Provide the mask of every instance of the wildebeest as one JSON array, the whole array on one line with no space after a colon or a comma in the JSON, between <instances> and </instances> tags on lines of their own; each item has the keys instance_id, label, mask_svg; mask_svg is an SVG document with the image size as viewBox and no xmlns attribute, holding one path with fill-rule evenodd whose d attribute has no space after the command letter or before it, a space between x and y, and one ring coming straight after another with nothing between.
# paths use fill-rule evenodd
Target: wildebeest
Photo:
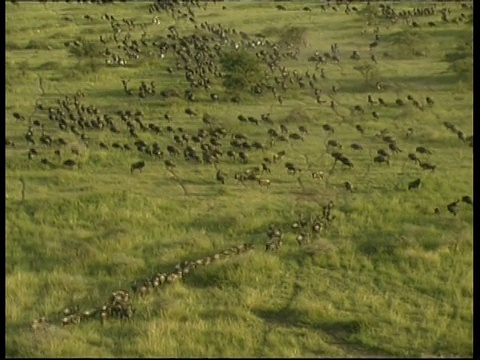
<instances>
[{"instance_id":1,"label":"wildebeest","mask_svg":"<svg viewBox=\"0 0 480 360\"><path fill-rule=\"evenodd\" d=\"M354 150L363 150L363 147L361 145L354 143L349 146Z\"/></svg>"},{"instance_id":2,"label":"wildebeest","mask_svg":"<svg viewBox=\"0 0 480 360\"><path fill-rule=\"evenodd\" d=\"M268 179L259 179L257 180L260 186L265 187L269 187L271 183L272 182Z\"/></svg>"},{"instance_id":3,"label":"wildebeest","mask_svg":"<svg viewBox=\"0 0 480 360\"><path fill-rule=\"evenodd\" d=\"M323 124L325 125L322 125L322 129L326 132L332 134L334 134L335 133L334 128L327 124Z\"/></svg>"},{"instance_id":4,"label":"wildebeest","mask_svg":"<svg viewBox=\"0 0 480 360\"><path fill-rule=\"evenodd\" d=\"M365 130L362 125L358 124L355 127L357 131L361 133L363 135L365 131Z\"/></svg>"},{"instance_id":5,"label":"wildebeest","mask_svg":"<svg viewBox=\"0 0 480 360\"><path fill-rule=\"evenodd\" d=\"M314 179L318 179L323 180L324 178L324 173L321 171L314 171L316 172L312 172L312 178Z\"/></svg>"},{"instance_id":6,"label":"wildebeest","mask_svg":"<svg viewBox=\"0 0 480 360\"><path fill-rule=\"evenodd\" d=\"M408 184L408 190L416 189L420 187L421 183L421 179L419 178L417 178L417 179L413 181Z\"/></svg>"},{"instance_id":7,"label":"wildebeest","mask_svg":"<svg viewBox=\"0 0 480 360\"><path fill-rule=\"evenodd\" d=\"M132 175L135 170L139 170L141 173L142 169L145 167L145 161L143 160L136 162L132 164L130 170L131 168L131 171Z\"/></svg>"},{"instance_id":8,"label":"wildebeest","mask_svg":"<svg viewBox=\"0 0 480 360\"><path fill-rule=\"evenodd\" d=\"M463 200L461 201L467 204L469 204L473 206L473 201L471 197L467 195L463 196L461 200Z\"/></svg>"},{"instance_id":9,"label":"wildebeest","mask_svg":"<svg viewBox=\"0 0 480 360\"><path fill-rule=\"evenodd\" d=\"M216 176L216 180L222 183L223 184L225 184L225 174L220 170L218 170Z\"/></svg>"},{"instance_id":10,"label":"wildebeest","mask_svg":"<svg viewBox=\"0 0 480 360\"><path fill-rule=\"evenodd\" d=\"M436 165L431 164L427 162L419 162L420 167L424 170L430 170L432 171L436 169Z\"/></svg>"},{"instance_id":11,"label":"wildebeest","mask_svg":"<svg viewBox=\"0 0 480 360\"><path fill-rule=\"evenodd\" d=\"M78 164L73 160L72 159L68 159L63 162L63 165L71 168L72 167Z\"/></svg>"},{"instance_id":12,"label":"wildebeest","mask_svg":"<svg viewBox=\"0 0 480 360\"><path fill-rule=\"evenodd\" d=\"M460 201L461 200L457 200L447 205L447 210L452 214L455 216L457 215L458 211L458 204Z\"/></svg>"},{"instance_id":13,"label":"wildebeest","mask_svg":"<svg viewBox=\"0 0 480 360\"><path fill-rule=\"evenodd\" d=\"M408 156L409 159L416 162L420 163L420 159L413 153L409 153Z\"/></svg>"},{"instance_id":14,"label":"wildebeest","mask_svg":"<svg viewBox=\"0 0 480 360\"><path fill-rule=\"evenodd\" d=\"M387 157L383 155L379 155L374 158L374 162L379 163L387 163L385 164L390 165L388 157Z\"/></svg>"},{"instance_id":15,"label":"wildebeest","mask_svg":"<svg viewBox=\"0 0 480 360\"><path fill-rule=\"evenodd\" d=\"M166 160L163 162L167 168L168 169L170 170L176 167L177 167L173 162L169 160Z\"/></svg>"},{"instance_id":16,"label":"wildebeest","mask_svg":"<svg viewBox=\"0 0 480 360\"><path fill-rule=\"evenodd\" d=\"M431 152L429 150L422 146L418 146L417 148L416 146L416 152L420 153L421 154L429 154L430 156Z\"/></svg>"},{"instance_id":17,"label":"wildebeest","mask_svg":"<svg viewBox=\"0 0 480 360\"><path fill-rule=\"evenodd\" d=\"M344 184L347 191L353 192L351 191L353 191L353 185L348 181L347 180Z\"/></svg>"}]
</instances>

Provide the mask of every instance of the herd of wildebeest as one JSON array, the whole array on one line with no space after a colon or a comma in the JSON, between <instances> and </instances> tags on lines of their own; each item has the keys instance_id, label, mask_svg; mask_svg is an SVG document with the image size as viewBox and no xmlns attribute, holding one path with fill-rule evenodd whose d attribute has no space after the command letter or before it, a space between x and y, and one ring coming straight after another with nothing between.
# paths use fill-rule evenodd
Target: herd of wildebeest
<instances>
[{"instance_id":1,"label":"herd of wildebeest","mask_svg":"<svg viewBox=\"0 0 480 360\"><path fill-rule=\"evenodd\" d=\"M67 49L92 46L101 50L94 55L110 67L125 66L146 59L171 60L172 65L166 69L166 74L181 74L186 88L183 93L175 86L158 90L155 79L145 80L120 79L123 89L119 96L135 97L148 102L149 98L185 100L186 105L182 114L167 112L156 116L155 120L138 108L108 112L84 101L85 95L82 91L62 97L56 103L47 105L37 100L33 114L28 116L15 112L12 117L21 122L30 122L24 138L29 147L26 156L30 161L40 160L46 169L68 168L73 170L88 165L82 161L82 151L114 151L133 154L139 158L125 171L139 177L142 170L160 161L174 177L177 166L209 166L213 169L212 180L222 186L229 182L245 186L251 182L267 189L274 183L269 176L288 155L286 148L294 150L295 144L314 140L306 125L275 118L270 109L258 117L251 114L234 114L241 127L264 128L264 137L254 138L228 127L221 117L196 109L199 104L209 103L213 111L217 103L242 104L242 93L220 92L225 75L219 61L226 52L240 50L253 53L265 68L264 76L251 86L251 94L267 99L270 93L277 106L282 107L292 93L301 93L316 106L331 110L331 118L343 118L338 109L341 105L342 89L329 81L329 75L338 69L336 65L346 63L354 64L363 58L377 65L382 59L383 38L379 26L361 31L370 52L365 56L358 50L345 54L335 42L328 51L317 50L308 56L308 63L313 66L304 72L289 69L284 62L299 63L302 48L299 44L273 41L260 33L250 34L236 29L197 20L197 13L219 5L215 2L157 0L145 9L153 16L151 24L137 23L130 19L117 19L114 15L104 14L99 20L88 14L78 21L108 22L112 32L100 35L97 45L78 39L66 42ZM435 155L421 143L409 152L388 129L373 134L360 120L368 114L375 120L382 121L382 109L393 111L433 111L436 105L432 96L427 94L420 98L408 95L404 98L388 98L368 94L363 103L349 107L350 118L358 120L351 130L359 136L359 141L345 145L335 138L338 133L333 125L326 122L320 126L325 136L325 153L332 157L332 167L329 172L310 164L306 155L307 167L288 161L282 162L287 176L296 176L299 183L305 174L315 181L323 182L338 164L353 171L357 169L355 158L369 154L372 166L389 166L392 161L409 161L423 171L437 172L437 165L430 160ZM460 6L467 11L472 9L471 5L423 3L420 7L397 11L390 5L375 2L380 16L389 21L390 26L400 23L418 29L425 27L439 27L447 23L461 24L469 19L466 14L451 19L449 6ZM154 289L183 278L195 268L253 249L253 244L244 244L196 261L180 263L171 273L159 273L132 286L133 291L143 296ZM110 317L130 318L134 313L126 290L114 291L107 303L93 310L81 311L77 306L65 309L62 324L78 323L81 319L99 317L103 321ZM289 225L300 247L321 232L334 220L334 204L331 200L323 209L323 214L303 215ZM312 16L317 11L334 13L342 10L351 16L368 4L336 0L323 2L320 6L302 7L298 11L306 11ZM267 232L266 250L277 250L282 243L283 227L271 224ZM460 201L473 206L473 199L468 195L460 194L457 200L436 208L431 213L439 213L443 207L455 216L458 211ZM193 34L182 33L177 25L166 26L158 17L160 13L169 15L176 22L191 23L195 29ZM444 122L444 126L468 146L473 147L473 135L467 135L453 123ZM422 179L416 176L404 186L409 192L421 188ZM177 117L200 125L196 129L175 126ZM239 170L231 175L222 170L222 163L237 164ZM346 178L343 184L347 192L356 192L356 186ZM99 134L109 132L109 138L119 139L110 143L98 140ZM414 140L415 128L407 127L404 134L405 139ZM388 85L380 81L376 85L378 92L385 91ZM293 10L286 5L271 5L279 11ZM77 21L70 15L58 21ZM15 147L15 143L7 138L6 147ZM34 322L36 327L47 319L43 318ZM221 9L228 12L228 3L223 3ZM104 4L110 1L91 1Z\"/></svg>"}]
</instances>

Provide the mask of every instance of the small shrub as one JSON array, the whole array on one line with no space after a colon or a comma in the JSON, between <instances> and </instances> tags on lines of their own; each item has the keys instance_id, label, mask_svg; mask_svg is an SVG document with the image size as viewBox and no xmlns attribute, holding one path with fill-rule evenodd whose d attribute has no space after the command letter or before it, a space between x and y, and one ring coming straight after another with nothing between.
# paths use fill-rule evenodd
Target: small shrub
<instances>
[{"instance_id":1,"label":"small shrub","mask_svg":"<svg viewBox=\"0 0 480 360\"><path fill-rule=\"evenodd\" d=\"M283 44L295 44L299 45L300 44L305 45L306 43L306 38L307 28L305 27L301 27L295 26L293 27L289 27L285 29L283 29L280 33L280 37L279 42Z\"/></svg>"},{"instance_id":2,"label":"small shrub","mask_svg":"<svg viewBox=\"0 0 480 360\"><path fill-rule=\"evenodd\" d=\"M391 35L390 37L393 47L390 52L396 57L404 57L405 55L416 56L425 52L428 48L427 44L429 44L428 36L423 33L419 31L408 29L409 30L400 31Z\"/></svg>"},{"instance_id":3,"label":"small shrub","mask_svg":"<svg viewBox=\"0 0 480 360\"><path fill-rule=\"evenodd\" d=\"M461 78L465 80L472 81L473 81L473 57L468 57L468 58L457 60L453 62L449 65L448 70L456 74Z\"/></svg>"},{"instance_id":4,"label":"small shrub","mask_svg":"<svg viewBox=\"0 0 480 360\"><path fill-rule=\"evenodd\" d=\"M368 4L368 5L364 7L356 13L359 15L365 18L368 22L372 22L380 16L380 10L378 6L372 4Z\"/></svg>"},{"instance_id":5,"label":"small shrub","mask_svg":"<svg viewBox=\"0 0 480 360\"><path fill-rule=\"evenodd\" d=\"M32 50L47 50L49 47L49 43L46 42L41 40L39 40L33 39L29 41L25 47L25 49Z\"/></svg>"},{"instance_id":6,"label":"small shrub","mask_svg":"<svg viewBox=\"0 0 480 360\"><path fill-rule=\"evenodd\" d=\"M76 80L80 79L84 76L94 73L98 72L102 68L103 64L99 63L99 61L92 59L88 59L86 60L82 60L77 64L73 67L62 70L61 73L64 79L72 80Z\"/></svg>"},{"instance_id":7,"label":"small shrub","mask_svg":"<svg viewBox=\"0 0 480 360\"><path fill-rule=\"evenodd\" d=\"M299 44L306 45L306 40L307 28L302 26L295 26L284 28L277 27L273 26L270 26L263 29L262 34L268 37L272 37L277 38L279 43L283 45L294 44Z\"/></svg>"},{"instance_id":8,"label":"small shrub","mask_svg":"<svg viewBox=\"0 0 480 360\"><path fill-rule=\"evenodd\" d=\"M302 108L293 108L289 113L284 119L285 124L286 123L304 123L308 122L312 119L311 118L306 111Z\"/></svg>"},{"instance_id":9,"label":"small shrub","mask_svg":"<svg viewBox=\"0 0 480 360\"><path fill-rule=\"evenodd\" d=\"M375 64L368 63L364 63L364 64L357 66L354 67L354 70L360 72L363 77L366 84L371 84L376 82L379 80L380 76L378 68Z\"/></svg>"},{"instance_id":10,"label":"small shrub","mask_svg":"<svg viewBox=\"0 0 480 360\"><path fill-rule=\"evenodd\" d=\"M43 63L37 67L37 70L56 70L61 68L62 67L61 63L60 63L56 61L48 61Z\"/></svg>"},{"instance_id":11,"label":"small shrub","mask_svg":"<svg viewBox=\"0 0 480 360\"><path fill-rule=\"evenodd\" d=\"M233 52L224 53L220 60L221 65L225 73L225 77L223 83L226 89L233 91L238 90L244 90L249 88L256 83L256 82L261 76L261 62L251 54L245 51L231 51Z\"/></svg>"},{"instance_id":12,"label":"small shrub","mask_svg":"<svg viewBox=\"0 0 480 360\"><path fill-rule=\"evenodd\" d=\"M5 49L8 50L21 50L24 48L19 43L9 40L11 41L6 41L5 45Z\"/></svg>"},{"instance_id":13,"label":"small shrub","mask_svg":"<svg viewBox=\"0 0 480 360\"><path fill-rule=\"evenodd\" d=\"M473 78L473 54L471 44L470 42L464 42L466 43L456 46L455 52L447 53L444 57L445 61L449 63L448 70L449 71L454 73L464 80L469 80L470 82Z\"/></svg>"},{"instance_id":14,"label":"small shrub","mask_svg":"<svg viewBox=\"0 0 480 360\"><path fill-rule=\"evenodd\" d=\"M101 52L103 48L98 44L93 42L89 42L85 43L81 43L80 46L70 45L69 44L68 51L72 56L73 56L80 59L87 58L92 58L98 56Z\"/></svg>"},{"instance_id":15,"label":"small shrub","mask_svg":"<svg viewBox=\"0 0 480 360\"><path fill-rule=\"evenodd\" d=\"M452 62L470 57L473 55L472 52L472 45L470 42L466 42L465 44L459 45L455 48L455 52L452 52L445 54L444 59L448 62Z\"/></svg>"}]
</instances>

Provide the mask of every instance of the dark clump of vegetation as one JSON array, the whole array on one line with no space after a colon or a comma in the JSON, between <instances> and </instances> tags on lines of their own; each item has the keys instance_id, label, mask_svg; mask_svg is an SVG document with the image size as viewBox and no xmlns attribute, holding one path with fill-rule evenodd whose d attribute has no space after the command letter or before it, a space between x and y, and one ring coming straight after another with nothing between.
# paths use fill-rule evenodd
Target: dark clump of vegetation
<instances>
[{"instance_id":1,"label":"dark clump of vegetation","mask_svg":"<svg viewBox=\"0 0 480 360\"><path fill-rule=\"evenodd\" d=\"M71 44L65 44L68 48L68 52L73 56L79 59L90 58L98 57L103 49L100 44L92 42L84 42L76 41Z\"/></svg>"},{"instance_id":2,"label":"dark clump of vegetation","mask_svg":"<svg viewBox=\"0 0 480 360\"><path fill-rule=\"evenodd\" d=\"M225 73L223 84L227 90L236 91L243 91L253 86L261 75L261 64L254 56L246 51L231 51L233 52L224 53L220 60L223 70Z\"/></svg>"},{"instance_id":3,"label":"dark clump of vegetation","mask_svg":"<svg viewBox=\"0 0 480 360\"><path fill-rule=\"evenodd\" d=\"M371 4L368 4L368 5L364 7L356 13L363 17L368 21L371 22L379 17L380 13L379 7L375 5Z\"/></svg>"},{"instance_id":4,"label":"dark clump of vegetation","mask_svg":"<svg viewBox=\"0 0 480 360\"><path fill-rule=\"evenodd\" d=\"M408 30L399 31L389 36L392 45L393 45L391 53L394 56L398 58L400 57L411 56L415 57L422 56L426 56L428 48L428 45L430 42L427 35L419 30L406 29Z\"/></svg>"},{"instance_id":5,"label":"dark clump of vegetation","mask_svg":"<svg viewBox=\"0 0 480 360\"><path fill-rule=\"evenodd\" d=\"M293 123L295 124L301 122L305 123L306 122L310 122L311 118L309 114L302 108L293 108L289 113L284 119L285 124L286 123Z\"/></svg>"},{"instance_id":6,"label":"dark clump of vegetation","mask_svg":"<svg viewBox=\"0 0 480 360\"><path fill-rule=\"evenodd\" d=\"M281 30L280 32L279 41L281 44L292 44L301 45L299 44L305 45L306 41L306 37L307 29L306 27L296 26L292 26L294 27L289 27Z\"/></svg>"},{"instance_id":7,"label":"dark clump of vegetation","mask_svg":"<svg viewBox=\"0 0 480 360\"><path fill-rule=\"evenodd\" d=\"M448 70L449 71L454 73L464 80L473 80L473 53L472 46L471 42L464 42L466 43L457 46L454 52L450 52L444 55L444 59L449 63Z\"/></svg>"},{"instance_id":8,"label":"dark clump of vegetation","mask_svg":"<svg viewBox=\"0 0 480 360\"><path fill-rule=\"evenodd\" d=\"M263 34L269 37L277 38L279 44L286 45L292 44L299 45L306 45L306 40L307 28L303 26L278 27L275 26L271 26L263 29Z\"/></svg>"},{"instance_id":9,"label":"dark clump of vegetation","mask_svg":"<svg viewBox=\"0 0 480 360\"><path fill-rule=\"evenodd\" d=\"M370 84L379 81L379 76L380 76L377 64L365 63L364 64L356 66L353 68L357 71L362 75L366 84Z\"/></svg>"}]
</instances>

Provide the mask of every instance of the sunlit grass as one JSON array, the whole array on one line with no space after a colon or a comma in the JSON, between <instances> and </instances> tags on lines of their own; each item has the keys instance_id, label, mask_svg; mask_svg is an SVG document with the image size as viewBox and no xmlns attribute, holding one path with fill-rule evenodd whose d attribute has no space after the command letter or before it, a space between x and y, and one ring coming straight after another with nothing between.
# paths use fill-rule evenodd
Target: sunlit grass
<instances>
[{"instance_id":1,"label":"sunlit grass","mask_svg":"<svg viewBox=\"0 0 480 360\"><path fill-rule=\"evenodd\" d=\"M246 3L209 3L206 10L194 8L198 23L221 24L249 34L263 33L269 39L280 40L291 27L305 27L298 61L283 57L282 64L292 71L316 73L325 104L317 104L311 90L290 84L282 106L268 93L258 96L246 93L239 104L230 103L219 82L211 85L222 101L213 105L208 92L199 91L193 105L182 98L187 83L171 52L163 59L146 56L123 67L107 66L104 55L94 54L91 59L76 59L64 44L76 40L101 44L98 36L112 37L111 24L100 17L107 14L143 25L148 37L159 41L173 23L181 35L194 32L193 24L159 12L160 25L153 25L148 2L104 5L6 3L6 137L16 144L6 150L6 352L9 357L368 357L473 356L473 209L463 202L456 217L447 212L446 204L473 192L473 151L442 124L451 121L468 136L473 132L472 114L473 94L468 82L447 71L444 55L472 37L472 24L441 23L439 15L416 19L421 25L417 46L425 46L426 57L412 56L398 47L398 38L409 28L404 22L380 27L381 43L376 50L378 78L387 88L380 91L353 67L371 61L368 46L374 39L374 31L359 14L345 15L343 6L323 12L319 3L282 3L287 11L274 9L278 2ZM171 268L183 260L193 260L247 241L256 245L254 251L198 269L183 281L143 298L131 295L136 312L131 322L111 320L103 326L97 320L62 328L57 320L65 307L78 304L82 309L101 306L115 289L130 289L131 282ZM269 143L268 129L285 125L292 134L301 124L309 129L304 141L277 142L265 151L249 151L249 165L223 157L218 165L193 164L165 153L166 146L174 144L173 135L165 130L168 125L193 135L203 126L202 113L209 113L228 133L221 151L228 151L233 133L242 133L252 142ZM121 132L88 131L88 148L72 132L60 132L56 124L34 108L36 102L51 106L81 89L87 96L81 101L113 116ZM168 158L177 163L173 178L162 162L137 151L126 127L113 113L126 109L144 111L144 124L153 123L164 129L161 135L139 131L139 137L149 144L157 141ZM300 214L317 215L330 200L334 201L336 218L326 232L301 249L289 227ZM271 180L270 188L234 181L234 175L283 149L287 155L262 176ZM66 148L27 145L24 138L30 120L43 122L46 134L67 140ZM389 148L376 134L387 128L403 152L391 156L391 165L373 163L377 150ZM334 42L340 47L341 63L323 63L326 80L308 59L315 51L328 52ZM286 229L283 247L277 253L265 252L266 232L271 222ZM326 154L326 142L336 140L355 167L349 170ZM434 172L425 172L406 157L421 145L433 152L420 158L438 166ZM139 100L136 91L141 81L157 84L157 96ZM238 114L257 117L269 112L275 124L239 123ZM30 322L43 315L56 320L40 331L31 331ZM425 105L423 110L394 104L409 94ZM303 169L299 176L288 175L283 165L288 160ZM367 95L384 99L388 106L369 108ZM130 174L130 164L143 159L147 165L141 173ZM81 167L69 171L60 164L74 157ZM181 97L163 99L158 92L175 89ZM128 79L135 95L126 96L120 80ZM218 168L228 175L224 186L214 180ZM421 189L407 191L408 182L421 177ZM453 3L451 17L471 12ZM133 150L124 152L110 146L114 143L129 144ZM311 172L319 169L326 175L323 181L312 179ZM191 106L201 117L190 119L183 111ZM139 24L130 35L139 41L143 32ZM355 49L363 56L359 63L348 58ZM30 161L26 154L33 146L39 157ZM355 186L352 194L343 187L348 179ZM336 132L329 136L321 126L331 125ZM366 109L363 115L352 111L356 104ZM359 143L365 150L356 152L349 145ZM427 95L436 101L432 107L425 106ZM44 157L54 164L51 168L39 162ZM15 120L13 112L21 113L27 120ZM366 129L363 135L354 129L359 123ZM170 124L163 118L166 112L174 119ZM43 130L34 126L35 140ZM108 150L99 148L100 142L110 145ZM379 119L372 118L371 111L378 111ZM435 21L436 27L427 27L427 21ZM414 129L411 137L405 135L409 127ZM79 155L71 154L70 147L78 149ZM398 9L414 6L403 2ZM336 113L328 106L334 100ZM332 84L341 90L333 94ZM62 150L59 158L52 149Z\"/></svg>"}]
</instances>

